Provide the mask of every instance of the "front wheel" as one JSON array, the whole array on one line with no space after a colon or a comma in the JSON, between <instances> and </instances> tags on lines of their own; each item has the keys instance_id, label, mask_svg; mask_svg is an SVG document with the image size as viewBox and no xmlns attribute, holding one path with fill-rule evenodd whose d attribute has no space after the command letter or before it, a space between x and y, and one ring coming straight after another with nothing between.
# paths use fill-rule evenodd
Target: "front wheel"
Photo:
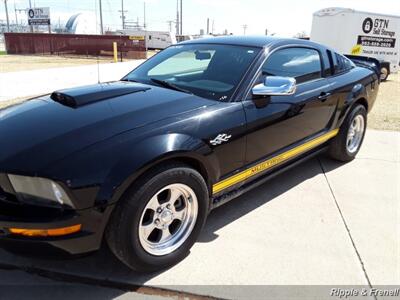
<instances>
[{"instance_id":1,"label":"front wheel","mask_svg":"<svg viewBox=\"0 0 400 300\"><path fill-rule=\"evenodd\" d=\"M334 159L345 162L353 160L356 156L362 144L365 134L367 122L367 112L364 106L358 103L352 110L346 118L343 123L340 129L338 134L332 141L329 150L329 155Z\"/></svg>"},{"instance_id":2,"label":"front wheel","mask_svg":"<svg viewBox=\"0 0 400 300\"><path fill-rule=\"evenodd\" d=\"M118 205L107 228L106 236L110 249L121 261L134 270L142 272L150 272L162 270L177 263L185 257L196 240L206 219L209 204L208 189L202 176L195 170L183 164L175 163L157 168L150 172L132 186Z\"/></svg>"}]
</instances>

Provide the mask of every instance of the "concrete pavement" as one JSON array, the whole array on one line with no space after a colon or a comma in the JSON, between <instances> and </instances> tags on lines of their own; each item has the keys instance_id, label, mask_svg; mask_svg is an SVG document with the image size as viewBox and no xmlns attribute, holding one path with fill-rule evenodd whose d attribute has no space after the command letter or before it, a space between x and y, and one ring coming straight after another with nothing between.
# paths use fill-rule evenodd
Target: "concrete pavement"
<instances>
[{"instance_id":1,"label":"concrete pavement","mask_svg":"<svg viewBox=\"0 0 400 300\"><path fill-rule=\"evenodd\" d=\"M0 270L0 299L14 300L25 299L32 299L51 300L56 299L60 300L73 299L100 300L98 299L120 299L118 300L129 299L147 300L154 299L156 300L169 299L163 296L150 295L134 292L125 292L118 289L107 288L98 286L75 283L68 283L53 280L21 271L13 270L4 271Z\"/></svg>"},{"instance_id":2,"label":"concrete pavement","mask_svg":"<svg viewBox=\"0 0 400 300\"><path fill-rule=\"evenodd\" d=\"M34 70L17 72L0 73L0 101L4 101L22 97L26 97L39 95L53 92L55 90L103 82L119 80L131 70L145 60L135 60L133 61L118 63L105 63L72 67L55 68Z\"/></svg>"},{"instance_id":3,"label":"concrete pavement","mask_svg":"<svg viewBox=\"0 0 400 300\"><path fill-rule=\"evenodd\" d=\"M350 232L358 252L363 262L368 277L373 285L400 284L400 169L399 165L400 157L400 132L374 131L370 130L357 159L351 163L339 166L334 161L326 160L323 164L327 172L327 177L336 200Z\"/></svg>"},{"instance_id":4,"label":"concrete pavement","mask_svg":"<svg viewBox=\"0 0 400 300\"><path fill-rule=\"evenodd\" d=\"M311 160L279 176L260 187L236 199L212 212L198 242L184 261L167 271L150 275L142 275L132 272L113 257L106 247L93 255L73 260L27 258L0 250L0 266L11 265L22 269L46 270L53 274L66 274L78 282L87 278L98 282L131 286L154 286L204 295L227 298L248 298L248 290L240 287L244 285L383 285L400 284L400 236L399 207L400 193L399 189L400 175L400 134L396 132L387 132L368 130L364 144L356 160L347 164L341 164L322 157Z\"/></svg>"}]
</instances>

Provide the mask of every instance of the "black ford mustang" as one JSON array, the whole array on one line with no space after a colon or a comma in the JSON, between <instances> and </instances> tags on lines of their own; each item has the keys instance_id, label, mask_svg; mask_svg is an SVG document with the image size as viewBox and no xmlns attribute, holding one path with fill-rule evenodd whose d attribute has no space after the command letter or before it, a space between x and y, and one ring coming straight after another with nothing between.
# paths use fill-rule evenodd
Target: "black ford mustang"
<instances>
[{"instance_id":1,"label":"black ford mustang","mask_svg":"<svg viewBox=\"0 0 400 300\"><path fill-rule=\"evenodd\" d=\"M332 158L344 161L351 161L360 149L366 128L367 116L376 98L379 85L379 61L361 57L345 57L328 48L308 41L262 37L223 37L186 42L172 46L148 60L119 81L58 91L0 111L0 242L50 246L74 254L98 250L104 237L114 254L131 268L141 271L152 271L165 268L183 259L196 240L210 210L261 183L272 176L317 153L327 150Z\"/></svg>"}]
</instances>

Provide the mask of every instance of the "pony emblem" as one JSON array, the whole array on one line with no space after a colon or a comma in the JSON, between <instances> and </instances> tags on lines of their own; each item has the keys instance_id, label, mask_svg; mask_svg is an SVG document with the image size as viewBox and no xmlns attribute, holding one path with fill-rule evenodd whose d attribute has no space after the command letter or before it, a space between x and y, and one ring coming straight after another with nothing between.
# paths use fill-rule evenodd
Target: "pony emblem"
<instances>
[{"instance_id":1,"label":"pony emblem","mask_svg":"<svg viewBox=\"0 0 400 300\"><path fill-rule=\"evenodd\" d=\"M223 133L225 134L220 134L215 138L211 140L210 141L211 144L215 146L218 145L223 144L221 143L226 142L233 136Z\"/></svg>"}]
</instances>

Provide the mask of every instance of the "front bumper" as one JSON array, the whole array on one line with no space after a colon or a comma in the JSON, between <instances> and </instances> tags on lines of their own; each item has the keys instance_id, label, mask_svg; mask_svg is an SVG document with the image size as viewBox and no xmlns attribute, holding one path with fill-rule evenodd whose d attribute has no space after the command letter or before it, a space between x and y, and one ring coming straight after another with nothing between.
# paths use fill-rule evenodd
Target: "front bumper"
<instances>
[{"instance_id":1,"label":"front bumper","mask_svg":"<svg viewBox=\"0 0 400 300\"><path fill-rule=\"evenodd\" d=\"M100 207L96 207L88 209L75 211L71 210L64 210L9 203L0 200L0 247L11 248L19 247L27 250L31 249L45 249L60 250L65 253L72 254L80 254L98 250L101 245L103 234L113 207L114 206ZM11 234L9 228L40 229L46 230L73 226L81 223L82 227L79 232L62 236L52 237L28 237Z\"/></svg>"}]
</instances>

